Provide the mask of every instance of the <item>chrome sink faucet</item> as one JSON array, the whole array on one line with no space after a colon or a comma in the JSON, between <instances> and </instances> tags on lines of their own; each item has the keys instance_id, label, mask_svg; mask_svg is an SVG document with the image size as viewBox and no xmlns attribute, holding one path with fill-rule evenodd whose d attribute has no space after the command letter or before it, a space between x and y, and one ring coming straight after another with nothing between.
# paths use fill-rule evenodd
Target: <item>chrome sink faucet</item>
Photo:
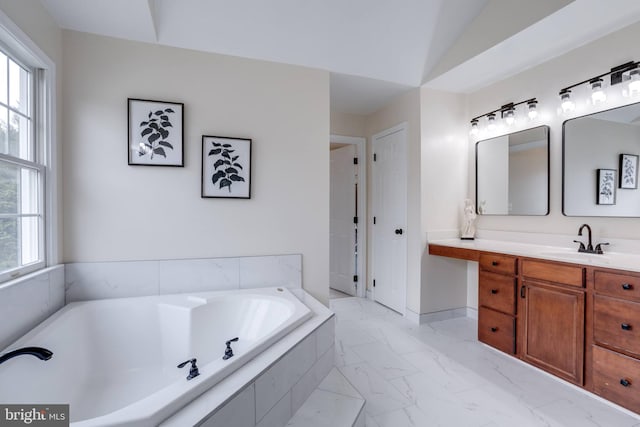
<instances>
[{"instance_id":1,"label":"chrome sink faucet","mask_svg":"<svg viewBox=\"0 0 640 427\"><path fill-rule=\"evenodd\" d=\"M578 252L584 253L599 254L603 254L602 245L609 245L609 243L598 243L594 249L592 242L592 232L591 227L587 224L582 224L579 229L578 234L580 236L582 236L583 229L586 227L588 232L588 243L586 247L583 242L576 240L573 241L580 244Z\"/></svg>"}]
</instances>

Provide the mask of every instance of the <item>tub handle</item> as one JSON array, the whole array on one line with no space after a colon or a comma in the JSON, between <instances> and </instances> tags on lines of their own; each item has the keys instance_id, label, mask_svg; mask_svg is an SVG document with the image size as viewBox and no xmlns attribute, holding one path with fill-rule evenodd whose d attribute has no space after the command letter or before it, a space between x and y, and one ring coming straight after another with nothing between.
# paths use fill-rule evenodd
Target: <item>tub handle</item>
<instances>
[{"instance_id":1,"label":"tub handle","mask_svg":"<svg viewBox=\"0 0 640 427\"><path fill-rule=\"evenodd\" d=\"M186 378L188 379L186 380L191 380L199 375L199 371L197 365L196 366L197 359L193 358L193 359L188 360L177 365L178 368L182 368L188 364L189 363L191 363L189 374Z\"/></svg>"},{"instance_id":2,"label":"tub handle","mask_svg":"<svg viewBox=\"0 0 640 427\"><path fill-rule=\"evenodd\" d=\"M222 360L226 360L234 356L233 349L232 351L231 344L232 342L236 342L240 339L237 337L226 341L226 346L225 353Z\"/></svg>"}]
</instances>

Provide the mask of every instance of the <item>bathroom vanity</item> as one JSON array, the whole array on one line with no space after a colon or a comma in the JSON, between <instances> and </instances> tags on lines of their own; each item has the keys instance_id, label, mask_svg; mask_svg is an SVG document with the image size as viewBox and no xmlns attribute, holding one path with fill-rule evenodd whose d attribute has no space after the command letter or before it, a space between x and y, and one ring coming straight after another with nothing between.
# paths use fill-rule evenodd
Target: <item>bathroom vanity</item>
<instances>
[{"instance_id":1,"label":"bathroom vanity","mask_svg":"<svg viewBox=\"0 0 640 427\"><path fill-rule=\"evenodd\" d=\"M473 242L448 240L429 243L429 254L479 262L478 339L485 343L635 412L640 414L640 255L608 254L604 255L582 254L566 249L537 245L477 240Z\"/></svg>"}]
</instances>

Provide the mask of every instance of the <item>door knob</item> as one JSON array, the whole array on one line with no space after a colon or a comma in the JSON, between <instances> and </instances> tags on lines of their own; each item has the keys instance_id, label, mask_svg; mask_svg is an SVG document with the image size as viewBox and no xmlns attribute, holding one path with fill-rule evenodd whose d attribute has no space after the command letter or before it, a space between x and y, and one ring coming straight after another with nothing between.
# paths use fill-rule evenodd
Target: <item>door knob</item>
<instances>
[{"instance_id":1,"label":"door knob","mask_svg":"<svg viewBox=\"0 0 640 427\"><path fill-rule=\"evenodd\" d=\"M395 234L397 235L401 235L403 234L403 230L400 228L399 228L395 230Z\"/></svg>"}]
</instances>

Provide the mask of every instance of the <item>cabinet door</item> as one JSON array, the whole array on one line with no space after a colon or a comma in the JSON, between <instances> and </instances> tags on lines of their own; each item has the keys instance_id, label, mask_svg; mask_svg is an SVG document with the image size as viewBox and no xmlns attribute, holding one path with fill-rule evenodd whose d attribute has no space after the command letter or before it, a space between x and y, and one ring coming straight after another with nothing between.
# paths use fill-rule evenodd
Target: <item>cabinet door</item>
<instances>
[{"instance_id":1,"label":"cabinet door","mask_svg":"<svg viewBox=\"0 0 640 427\"><path fill-rule=\"evenodd\" d=\"M583 384L584 334L584 316L585 298L584 291L531 281L525 281L526 290L525 299L525 333L523 353L524 360L553 374L579 385Z\"/></svg>"}]
</instances>

